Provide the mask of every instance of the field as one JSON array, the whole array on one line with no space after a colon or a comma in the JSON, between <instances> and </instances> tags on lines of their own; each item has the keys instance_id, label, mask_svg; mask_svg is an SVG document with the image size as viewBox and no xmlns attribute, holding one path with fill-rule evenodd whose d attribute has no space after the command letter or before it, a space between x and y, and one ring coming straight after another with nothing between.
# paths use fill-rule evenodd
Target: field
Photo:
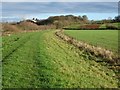
<instances>
[{"instance_id":1,"label":"field","mask_svg":"<svg viewBox=\"0 0 120 90\"><path fill-rule=\"evenodd\" d=\"M108 68L104 62L103 64L96 62L93 58L89 58L90 56L82 51L81 51L72 45L62 40L58 37L55 35L55 31L53 30L49 30L47 31L33 32L14 34L10 36L3 36L3 43L2 41L3 47L3 70L2 74L3 78L3 87L6 88L59 88L105 88L109 87L110 88L114 88L118 87L118 79L116 79L115 74L115 73L112 69L108 69ZM92 41L89 43L97 45L105 45L105 47L110 48L115 51L117 50L116 46L117 42L115 34L116 35L117 31L103 31L101 34L101 31L95 32L97 31L65 31L65 33L71 35L76 38L80 40L84 40L88 42ZM95 59L100 59L96 57L95 57ZM106 38L108 35L109 37L110 38ZM91 35L95 34L94 36ZM96 35L97 32L98 35ZM87 35L87 37L84 36ZM110 46L107 45L110 44ZM87 32L86 34L84 33ZM109 33L110 35L107 34ZM110 39L111 41L108 40Z\"/></svg>"},{"instance_id":2,"label":"field","mask_svg":"<svg viewBox=\"0 0 120 90\"><path fill-rule=\"evenodd\" d=\"M120 26L120 23L114 23L112 24L118 27Z\"/></svg>"},{"instance_id":3,"label":"field","mask_svg":"<svg viewBox=\"0 0 120 90\"><path fill-rule=\"evenodd\" d=\"M66 34L75 38L78 40L82 41L95 46L99 46L109 50L113 51L117 53L118 51L118 30L78 30L80 31L76 30L72 31L73 30L66 30L65 33Z\"/></svg>"},{"instance_id":4,"label":"field","mask_svg":"<svg viewBox=\"0 0 120 90\"><path fill-rule=\"evenodd\" d=\"M100 30L98 29L102 30L105 30L110 29L111 30L115 29L119 30L120 24L120 23L105 23L103 24L74 24L64 27L64 29L69 30ZM111 26L112 26L112 27L111 28Z\"/></svg>"}]
</instances>

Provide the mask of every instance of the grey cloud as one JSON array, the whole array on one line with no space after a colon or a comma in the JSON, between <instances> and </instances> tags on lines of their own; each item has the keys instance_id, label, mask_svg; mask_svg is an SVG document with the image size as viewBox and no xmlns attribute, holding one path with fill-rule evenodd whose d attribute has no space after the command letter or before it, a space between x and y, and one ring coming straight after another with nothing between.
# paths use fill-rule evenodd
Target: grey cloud
<instances>
[{"instance_id":1,"label":"grey cloud","mask_svg":"<svg viewBox=\"0 0 120 90\"><path fill-rule=\"evenodd\" d=\"M2 16L20 16L29 15L43 13L90 13L88 12L93 13L117 13L118 9L118 3L116 2L98 2L100 3L96 2L3 2L2 5Z\"/></svg>"}]
</instances>

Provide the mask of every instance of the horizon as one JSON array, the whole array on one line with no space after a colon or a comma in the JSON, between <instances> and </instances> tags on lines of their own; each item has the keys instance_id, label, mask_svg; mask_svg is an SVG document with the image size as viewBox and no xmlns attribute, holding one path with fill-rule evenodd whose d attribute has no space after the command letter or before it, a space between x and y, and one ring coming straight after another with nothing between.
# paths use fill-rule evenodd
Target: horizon
<instances>
[{"instance_id":1,"label":"horizon","mask_svg":"<svg viewBox=\"0 0 120 90\"><path fill-rule=\"evenodd\" d=\"M112 19L116 16L118 16L118 2L3 2L2 5L2 14L1 19L2 17L2 22L20 21L24 19L30 19L35 18L42 19L46 19L51 16L69 15L80 16L87 15L89 20L97 20L108 19L110 16Z\"/></svg>"},{"instance_id":2,"label":"horizon","mask_svg":"<svg viewBox=\"0 0 120 90\"><path fill-rule=\"evenodd\" d=\"M88 18L88 20L93 20L97 21L106 19L106 20L110 18L113 19L117 16L119 16L117 14L113 14L110 16L109 17L109 13L103 13L104 17L102 16L100 17L99 15L98 19L96 16L96 19L93 15L97 16L101 13L88 13L90 14L86 13L88 14L83 13L79 13L69 14L71 13L67 14L54 14L52 13L48 14L42 13L44 14L34 15L36 16L23 17L25 18L21 17L22 18L18 17L9 17L11 18L7 17L2 17L2 21L1 19L0 22L17 22L30 19L36 18L40 20L49 19L47 18L56 16L60 16L64 15L62 16L70 15L77 16L81 16L86 15Z\"/></svg>"}]
</instances>

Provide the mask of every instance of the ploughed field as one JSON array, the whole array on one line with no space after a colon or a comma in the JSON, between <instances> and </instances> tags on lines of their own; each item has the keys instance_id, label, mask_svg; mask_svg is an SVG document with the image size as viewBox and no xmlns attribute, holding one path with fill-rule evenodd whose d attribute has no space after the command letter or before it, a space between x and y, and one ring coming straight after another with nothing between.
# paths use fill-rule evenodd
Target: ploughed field
<instances>
[{"instance_id":1,"label":"ploughed field","mask_svg":"<svg viewBox=\"0 0 120 90\"><path fill-rule=\"evenodd\" d=\"M4 88L57 88L92 88L94 87L99 88L103 88L107 87L112 88L118 87L118 80L116 77L115 72L111 69L109 69L105 63L103 64L97 62L91 58L87 58L90 57L90 56L72 45L64 41L55 35L55 31L53 30L49 30L51 31L30 32L24 33L14 34L10 36L3 36L2 39L2 52L3 50L2 56L3 60L2 61L2 84ZM117 41L115 36L113 35L116 35L117 31L110 31L108 36L108 31L103 31L101 35L101 31L65 31L65 33L74 37L80 40L84 40L89 43L97 45L104 45L104 47L110 48L115 51L118 49L115 46ZM94 59L100 59L96 57L95 57ZM111 41L108 40L110 39Z\"/></svg>"}]
</instances>

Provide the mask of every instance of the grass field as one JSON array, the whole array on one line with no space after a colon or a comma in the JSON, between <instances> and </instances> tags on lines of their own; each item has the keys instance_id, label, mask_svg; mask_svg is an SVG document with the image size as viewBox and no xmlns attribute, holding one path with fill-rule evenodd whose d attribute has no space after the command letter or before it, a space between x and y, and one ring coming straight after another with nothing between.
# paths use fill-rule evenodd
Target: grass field
<instances>
[{"instance_id":1,"label":"grass field","mask_svg":"<svg viewBox=\"0 0 120 90\"><path fill-rule=\"evenodd\" d=\"M91 88L96 87L101 88L110 87L108 88L118 87L118 81L115 77L115 72L107 67L107 66L102 65L89 58L88 59L88 55L71 45L63 41L56 36L55 37L54 31L42 31L40 32L32 32L19 34L8 36L4 36L3 39L3 71L2 75L3 77L3 87L6 88L38 88L36 87L43 88L79 88L77 87L84 88ZM84 31L80 31L80 32L76 31L75 30L72 34L72 31L67 31L65 32L75 36L76 32L79 34L76 34L77 35L81 34L82 32L84 37ZM90 34L91 35L90 31L88 31Z\"/></svg>"},{"instance_id":2,"label":"grass field","mask_svg":"<svg viewBox=\"0 0 120 90\"><path fill-rule=\"evenodd\" d=\"M106 24L101 24L103 25L100 25L99 29L100 27L100 29L103 28L105 29L106 28Z\"/></svg>"},{"instance_id":3,"label":"grass field","mask_svg":"<svg viewBox=\"0 0 120 90\"><path fill-rule=\"evenodd\" d=\"M72 31L73 30L66 30L65 33L66 34L75 38L81 41L88 43L92 45L99 46L113 51L117 53L118 51L118 30L87 30L89 31L85 30L78 30L80 31L76 30Z\"/></svg>"},{"instance_id":4,"label":"grass field","mask_svg":"<svg viewBox=\"0 0 120 90\"><path fill-rule=\"evenodd\" d=\"M115 26L120 28L120 23L113 23L114 26L115 24Z\"/></svg>"}]
</instances>

